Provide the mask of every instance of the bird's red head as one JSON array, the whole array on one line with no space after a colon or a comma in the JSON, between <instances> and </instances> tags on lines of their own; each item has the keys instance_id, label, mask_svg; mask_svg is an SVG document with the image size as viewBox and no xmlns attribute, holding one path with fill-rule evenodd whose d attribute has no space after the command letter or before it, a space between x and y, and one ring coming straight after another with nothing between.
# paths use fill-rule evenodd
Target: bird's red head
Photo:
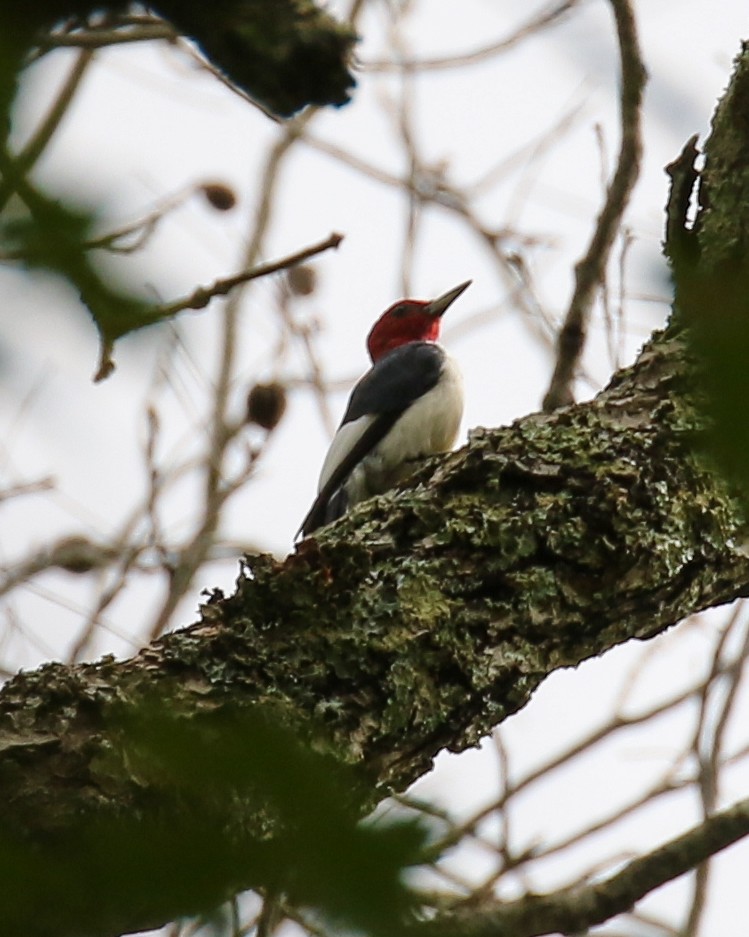
<instances>
[{"instance_id":1,"label":"bird's red head","mask_svg":"<svg viewBox=\"0 0 749 937\"><path fill-rule=\"evenodd\" d=\"M384 312L373 326L367 338L367 347L372 361L376 362L388 352L401 345L415 341L436 341L439 336L442 315L452 303L472 282L470 280L431 301L405 299L395 303Z\"/></svg>"}]
</instances>

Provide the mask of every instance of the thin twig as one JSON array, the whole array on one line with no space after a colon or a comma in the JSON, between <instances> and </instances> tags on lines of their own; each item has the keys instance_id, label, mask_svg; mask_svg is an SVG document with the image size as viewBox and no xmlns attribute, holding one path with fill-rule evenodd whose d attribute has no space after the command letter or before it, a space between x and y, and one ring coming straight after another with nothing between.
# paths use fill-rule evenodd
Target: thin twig
<instances>
[{"instance_id":1,"label":"thin twig","mask_svg":"<svg viewBox=\"0 0 749 937\"><path fill-rule=\"evenodd\" d=\"M729 718L734 707L749 649L749 629L744 624L744 634L741 646L726 671L722 658L726 647L735 630L742 625L746 610L744 605L738 603L723 632L714 654L711 672L702 694L699 720L694 736L693 749L699 769L698 786L704 818L712 816L717 804L720 773L726 730ZM710 863L705 861L696 867L693 896L687 919L682 932L685 937L695 937L700 931L701 922L707 903ZM723 697L717 704L714 700L715 696Z\"/></svg>"},{"instance_id":2,"label":"thin twig","mask_svg":"<svg viewBox=\"0 0 749 937\"><path fill-rule=\"evenodd\" d=\"M11 485L6 488L0 489L0 503L12 499L30 494L35 494L53 489L55 485L55 479L51 476L46 476L37 480Z\"/></svg>"},{"instance_id":3,"label":"thin twig","mask_svg":"<svg viewBox=\"0 0 749 937\"><path fill-rule=\"evenodd\" d=\"M242 425L229 419L230 390L237 350L237 338L240 307L240 292L234 292L225 309L217 378L213 394L210 436L205 457L201 515L194 534L179 552L178 559L171 572L167 594L149 630L147 640L151 641L167 627L177 606L190 587L196 573L209 556L225 503L251 475L259 452L249 453L244 469L230 483L224 476L226 451ZM318 110L311 107L305 114L285 125L283 135L270 151L260 187L262 198L256 212L254 229L245 253L245 264L253 265L262 252L263 243L269 224L281 166L285 157L299 138L301 130ZM216 282L211 288L196 290L188 300L165 307L171 315L185 308L201 308L216 295L223 295L253 279L293 266L340 243L342 235L332 234L327 240L276 262L251 267L242 274Z\"/></svg>"},{"instance_id":4,"label":"thin twig","mask_svg":"<svg viewBox=\"0 0 749 937\"><path fill-rule=\"evenodd\" d=\"M93 51L103 47L128 43L163 40L173 42L178 38L179 34L172 25L163 20L127 28L118 27L102 29L88 29L65 33L52 33L39 42L38 47L42 53L57 48L70 47Z\"/></svg>"},{"instance_id":5,"label":"thin twig","mask_svg":"<svg viewBox=\"0 0 749 937\"><path fill-rule=\"evenodd\" d=\"M197 310L204 308L216 297L227 294L237 287L250 281L291 267L332 248L337 248L343 239L343 235L333 232L328 238L316 244L276 261L261 264L233 276L217 280L208 287L199 287L190 295L174 302L157 307L153 311L154 320L170 318L180 312L188 309Z\"/></svg>"},{"instance_id":6,"label":"thin twig","mask_svg":"<svg viewBox=\"0 0 749 937\"><path fill-rule=\"evenodd\" d=\"M450 69L480 63L512 48L532 35L549 26L553 25L577 5L578 0L563 0L535 15L503 39L461 55L407 60L404 64L410 69L422 71ZM398 69L402 66L389 60L375 60L368 62L364 61L360 66L363 72L386 72Z\"/></svg>"},{"instance_id":7,"label":"thin twig","mask_svg":"<svg viewBox=\"0 0 749 937\"><path fill-rule=\"evenodd\" d=\"M190 185L158 201L148 214L107 233L85 241L84 245L87 250L99 249L121 254L132 254L142 249L156 230L160 222L166 218L169 213L182 206L194 194L200 186ZM127 243L119 243L129 238L133 239Z\"/></svg>"},{"instance_id":8,"label":"thin twig","mask_svg":"<svg viewBox=\"0 0 749 937\"><path fill-rule=\"evenodd\" d=\"M495 937L499 934L511 934L515 937L531 937L558 932L567 934L578 933L631 909L636 902L655 889L692 870L694 866L749 834L749 799L745 799L647 854L631 861L620 871L601 881L558 891L547 895L529 895L517 900L478 911L471 909L468 913L455 915L419 925L412 929L412 933L421 937L444 937L449 934L470 933L471 937Z\"/></svg>"},{"instance_id":9,"label":"thin twig","mask_svg":"<svg viewBox=\"0 0 749 937\"><path fill-rule=\"evenodd\" d=\"M16 180L30 170L42 154L68 111L73 98L93 58L93 52L83 49L76 59L71 70L48 112L34 134L20 153L12 160L11 169L0 183L0 211L4 207L8 199L16 189Z\"/></svg>"},{"instance_id":10,"label":"thin twig","mask_svg":"<svg viewBox=\"0 0 749 937\"><path fill-rule=\"evenodd\" d=\"M550 411L574 402L572 386L585 342L590 313L597 289L601 281L616 234L631 193L638 176L642 152L640 113L646 74L639 52L635 18L630 0L611 0L616 22L621 62L621 140L618 164L586 255L576 264L574 292L557 343L557 360L549 388L543 400L543 410Z\"/></svg>"},{"instance_id":11,"label":"thin twig","mask_svg":"<svg viewBox=\"0 0 749 937\"><path fill-rule=\"evenodd\" d=\"M280 360L289 337L298 339L302 346L309 372L309 379L303 383L312 390L326 432L332 437L336 424L329 403L328 396L331 389L330 384L326 379L323 365L314 341L314 328L307 323L301 323L296 320L292 307L293 296L287 281L282 281L278 293L277 307L282 326L276 358ZM344 383L345 390L349 388L356 378ZM283 381L287 389L293 386L293 382L287 380ZM300 382L296 382L298 387Z\"/></svg>"}]
</instances>

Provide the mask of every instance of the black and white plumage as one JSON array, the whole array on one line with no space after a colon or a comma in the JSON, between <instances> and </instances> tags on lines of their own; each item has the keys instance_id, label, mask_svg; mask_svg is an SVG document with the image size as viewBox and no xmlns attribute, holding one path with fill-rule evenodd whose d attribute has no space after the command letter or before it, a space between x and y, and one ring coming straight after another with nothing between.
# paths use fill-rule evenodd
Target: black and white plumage
<instances>
[{"instance_id":1,"label":"black and white plumage","mask_svg":"<svg viewBox=\"0 0 749 937\"><path fill-rule=\"evenodd\" d=\"M383 314L370 332L368 345L374 364L352 391L344 417L327 453L320 475L317 497L299 529L304 536L339 517L358 502L386 490L411 472L416 460L451 449L457 437L463 410L462 379L457 365L437 342L441 315L470 283L465 283L431 302L408 300L397 303Z\"/></svg>"}]
</instances>

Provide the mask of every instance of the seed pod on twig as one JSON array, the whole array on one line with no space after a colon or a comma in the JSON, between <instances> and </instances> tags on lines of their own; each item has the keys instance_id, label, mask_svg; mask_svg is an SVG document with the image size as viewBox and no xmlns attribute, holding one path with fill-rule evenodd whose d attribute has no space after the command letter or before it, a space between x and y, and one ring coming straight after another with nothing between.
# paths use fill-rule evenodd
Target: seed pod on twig
<instances>
[{"instance_id":1,"label":"seed pod on twig","mask_svg":"<svg viewBox=\"0 0 749 937\"><path fill-rule=\"evenodd\" d=\"M269 431L273 430L279 423L286 409L286 392L283 385L276 381L267 383L259 383L253 386L249 392L247 400L247 412L246 419L248 423L253 423Z\"/></svg>"}]
</instances>

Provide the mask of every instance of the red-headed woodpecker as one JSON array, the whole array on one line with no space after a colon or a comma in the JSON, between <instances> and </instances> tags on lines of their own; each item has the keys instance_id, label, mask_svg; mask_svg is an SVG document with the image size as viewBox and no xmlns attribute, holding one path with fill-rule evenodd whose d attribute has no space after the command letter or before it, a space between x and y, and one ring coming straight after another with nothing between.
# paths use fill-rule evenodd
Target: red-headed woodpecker
<instances>
[{"instance_id":1,"label":"red-headed woodpecker","mask_svg":"<svg viewBox=\"0 0 749 937\"><path fill-rule=\"evenodd\" d=\"M304 536L339 517L355 504L389 488L413 470L415 460L451 449L457 436L463 409L462 379L458 367L437 342L442 314L472 282L467 281L432 301L402 300L394 304L380 316L368 335L367 346L373 365L354 387L344 417L327 453L320 475L317 496L299 531Z\"/></svg>"}]
</instances>

